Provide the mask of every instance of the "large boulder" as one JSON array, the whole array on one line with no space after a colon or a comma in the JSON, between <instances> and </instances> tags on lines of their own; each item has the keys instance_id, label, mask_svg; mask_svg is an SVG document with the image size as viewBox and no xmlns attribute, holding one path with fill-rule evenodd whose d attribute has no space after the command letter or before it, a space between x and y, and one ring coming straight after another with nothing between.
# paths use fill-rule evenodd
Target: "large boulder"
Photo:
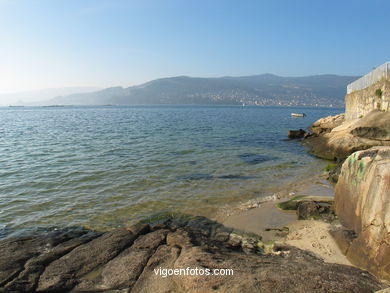
<instances>
[{"instance_id":1,"label":"large boulder","mask_svg":"<svg viewBox=\"0 0 390 293\"><path fill-rule=\"evenodd\" d=\"M390 112L372 111L364 117L346 122L334 128L328 133L313 137L310 137L305 140L305 144L308 146L313 154L319 157L331 160L343 160L351 154L356 151L368 149L374 146L390 146Z\"/></svg>"},{"instance_id":2,"label":"large boulder","mask_svg":"<svg viewBox=\"0 0 390 293\"><path fill-rule=\"evenodd\" d=\"M360 151L353 154L343 163L340 176L337 184L335 188L335 209L341 223L348 229L356 233L356 237L351 239L349 248L346 250L346 254L349 259L358 266L365 268L381 277L390 280L390 147L374 147L368 150Z\"/></svg>"}]
</instances>

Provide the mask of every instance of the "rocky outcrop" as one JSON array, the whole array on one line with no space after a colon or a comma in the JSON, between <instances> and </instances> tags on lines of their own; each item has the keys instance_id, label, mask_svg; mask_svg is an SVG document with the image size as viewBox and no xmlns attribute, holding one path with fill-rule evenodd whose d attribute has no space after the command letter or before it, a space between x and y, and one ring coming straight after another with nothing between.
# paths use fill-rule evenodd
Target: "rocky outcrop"
<instances>
[{"instance_id":1,"label":"rocky outcrop","mask_svg":"<svg viewBox=\"0 0 390 293\"><path fill-rule=\"evenodd\" d=\"M331 130L341 125L345 120L345 114L343 113L338 115L332 116L328 116L324 118L322 118L313 123L309 128L310 131L316 135L320 135L331 132Z\"/></svg>"},{"instance_id":2,"label":"rocky outcrop","mask_svg":"<svg viewBox=\"0 0 390 293\"><path fill-rule=\"evenodd\" d=\"M348 258L359 267L365 268L381 277L390 280L390 147L375 147L368 150L360 151L353 154L343 163L340 177L335 189L335 210L341 222L348 230L352 230L354 237L349 237L348 241L344 241L344 249Z\"/></svg>"},{"instance_id":3,"label":"rocky outcrop","mask_svg":"<svg viewBox=\"0 0 390 293\"><path fill-rule=\"evenodd\" d=\"M316 136L307 138L304 142L310 149L311 153L319 157L331 160L343 160L351 154L356 151L368 149L374 146L390 146L390 112L373 111L362 118L348 121L334 128L329 133L322 133ZM312 125L317 125L316 128L321 129L320 119Z\"/></svg>"},{"instance_id":4,"label":"rocky outcrop","mask_svg":"<svg viewBox=\"0 0 390 293\"><path fill-rule=\"evenodd\" d=\"M244 235L204 218L198 217L185 219L170 218L154 224L145 224L104 233L97 233L85 230L71 231L57 231L45 235L30 237L5 239L0 241L0 292L89 292L254 292L373 292L384 287L373 276L363 270L343 265L325 263L311 253L288 246L274 246L267 254L259 237ZM164 277L164 273L168 273L167 269L188 269L199 270L230 269L234 272L229 275L172 275Z\"/></svg>"}]
</instances>

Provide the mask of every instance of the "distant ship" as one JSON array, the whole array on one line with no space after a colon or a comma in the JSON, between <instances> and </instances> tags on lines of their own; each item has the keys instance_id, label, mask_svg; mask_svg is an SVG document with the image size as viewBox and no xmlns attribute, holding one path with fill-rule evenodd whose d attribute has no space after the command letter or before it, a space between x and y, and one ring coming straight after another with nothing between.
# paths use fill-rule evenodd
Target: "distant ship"
<instances>
[{"instance_id":1,"label":"distant ship","mask_svg":"<svg viewBox=\"0 0 390 293\"><path fill-rule=\"evenodd\" d=\"M291 113L291 116L294 117L304 117L307 116L303 113Z\"/></svg>"}]
</instances>

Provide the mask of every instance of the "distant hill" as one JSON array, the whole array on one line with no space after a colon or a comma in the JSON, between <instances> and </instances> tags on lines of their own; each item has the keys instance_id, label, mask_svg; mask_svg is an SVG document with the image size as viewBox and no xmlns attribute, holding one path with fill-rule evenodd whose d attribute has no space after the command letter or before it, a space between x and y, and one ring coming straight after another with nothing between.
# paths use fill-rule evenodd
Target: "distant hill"
<instances>
[{"instance_id":1,"label":"distant hill","mask_svg":"<svg viewBox=\"0 0 390 293\"><path fill-rule=\"evenodd\" d=\"M38 90L26 91L22 92L10 93L0 93L0 105L6 106L11 105L32 105L41 104L38 102L42 101L54 98L54 97L61 96L69 95L75 93L83 93L95 91L99 90L99 88L93 87L66 87L62 88L53 88Z\"/></svg>"},{"instance_id":2,"label":"distant hill","mask_svg":"<svg viewBox=\"0 0 390 293\"><path fill-rule=\"evenodd\" d=\"M153 104L222 104L271 105L296 106L309 106L342 107L344 103L344 99L347 84L357 79L356 76L321 75L302 77L283 77L270 74L263 74L253 76L237 77L199 78L182 76L158 79L139 85L126 88L118 87L108 88L95 92L74 94L55 98L49 101L50 104L77 105L103 105L107 104L122 105Z\"/></svg>"}]
</instances>

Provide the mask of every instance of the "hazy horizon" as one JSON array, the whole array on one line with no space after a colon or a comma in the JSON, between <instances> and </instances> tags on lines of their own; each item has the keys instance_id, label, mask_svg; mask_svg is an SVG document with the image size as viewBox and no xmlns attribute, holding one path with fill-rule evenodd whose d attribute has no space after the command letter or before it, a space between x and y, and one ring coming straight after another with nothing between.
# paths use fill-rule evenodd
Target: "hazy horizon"
<instances>
[{"instance_id":1,"label":"hazy horizon","mask_svg":"<svg viewBox=\"0 0 390 293\"><path fill-rule=\"evenodd\" d=\"M99 86L101 87L84 85L79 86L75 86L69 85L71 86L56 87L38 88L34 88L26 90L0 91L0 95L13 94L21 94L39 91L55 90L60 89L72 89L77 88L91 90L91 91L100 90L107 88L114 87L119 87L126 88L134 86L138 86L151 81L162 79L179 77L202 78L218 78L243 77L265 75L272 75L282 77L297 77L320 76L325 75L348 76L354 76L358 77L360 75L345 75L334 73L322 73L310 75L281 75L268 72L263 73L257 73L249 75L239 75L231 74L233 75L215 76L194 76L182 74L182 75L167 76L163 76L151 79L148 79L141 82L124 84L114 84L107 86Z\"/></svg>"},{"instance_id":2,"label":"hazy horizon","mask_svg":"<svg viewBox=\"0 0 390 293\"><path fill-rule=\"evenodd\" d=\"M329 74L300 77L285 77L272 74L260 74L249 76L228 76L215 78L182 76L171 77L152 80L142 84L129 87L118 86L106 88L66 88L50 89L10 94L0 94L0 106L34 106L57 105L135 105L146 104L150 105L167 104L244 104L248 105L313 106L337 107L341 105L348 84L356 80L359 76L342 76Z\"/></svg>"},{"instance_id":3,"label":"hazy horizon","mask_svg":"<svg viewBox=\"0 0 390 293\"><path fill-rule=\"evenodd\" d=\"M66 87L62 88L53 88L41 89L26 91L17 92L1 93L0 91L0 106L17 105L25 105L36 102L41 102L49 100L57 96L65 96L76 93L85 93L92 92L102 89L97 87Z\"/></svg>"},{"instance_id":4,"label":"hazy horizon","mask_svg":"<svg viewBox=\"0 0 390 293\"><path fill-rule=\"evenodd\" d=\"M88 87L73 87L51 88L40 89L17 92L6 92L4 93L0 92L0 106L19 105L29 106L36 105L42 105L56 97L63 96L68 96L73 94L86 93L98 91L105 89L101 87ZM185 76L192 78L224 78L245 77L243 76L223 76L213 77ZM155 80L148 80L142 83L128 86L120 85L114 85L111 87L118 87L125 88L133 86L138 86ZM282 77L282 76L271 73L261 73L252 76L270 75ZM320 74L316 76L329 75L337 75L335 74ZM173 78L178 76L172 77L164 77L159 79ZM291 77L304 77L302 76L288 76Z\"/></svg>"}]
</instances>

